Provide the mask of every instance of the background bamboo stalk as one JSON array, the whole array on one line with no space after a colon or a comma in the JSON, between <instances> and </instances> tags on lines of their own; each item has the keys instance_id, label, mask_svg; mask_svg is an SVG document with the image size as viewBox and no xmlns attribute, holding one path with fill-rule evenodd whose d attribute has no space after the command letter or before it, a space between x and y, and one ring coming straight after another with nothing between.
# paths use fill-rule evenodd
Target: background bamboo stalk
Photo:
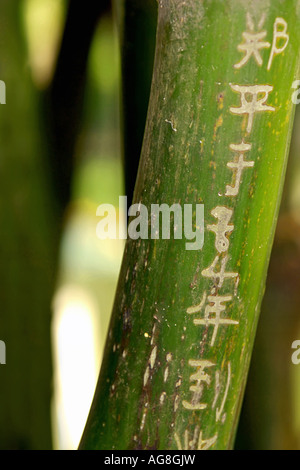
<instances>
[{"instance_id":1,"label":"background bamboo stalk","mask_svg":"<svg viewBox=\"0 0 300 470\"><path fill-rule=\"evenodd\" d=\"M58 228L47 170L44 136L39 118L40 103L38 95L32 83L28 67L26 67L27 53L20 20L20 3L7 0L0 2L0 13L2 18L0 50L1 62L1 79L5 81L7 88L7 103L1 107L0 127L1 153L0 178L1 182L0 214L1 236L0 291L0 328L1 338L6 342L7 361L5 366L1 367L0 405L0 448L5 449L51 449L52 444L50 415L52 367L50 337L50 320L51 298L53 292Z\"/></svg>"},{"instance_id":2,"label":"background bamboo stalk","mask_svg":"<svg viewBox=\"0 0 300 470\"><path fill-rule=\"evenodd\" d=\"M1 107L0 126L1 152L0 172L1 186L0 211L1 234L0 299L1 303L0 320L0 338L6 342L7 363L1 370L0 403L0 447L4 449L52 449L51 406L53 384L52 367L52 352L50 330L53 297L57 281L58 256L60 237L66 221L65 213L71 194L71 184L75 162L74 156L82 117L82 104L89 51L98 21L110 9L110 0L103 1L83 12L78 2L66 2L61 11L67 10L67 16L62 34L62 42L53 78L47 76L47 82L37 81L30 52L30 44L26 21L28 9L43 25L43 21L32 2L14 2L3 0L0 4L1 21L0 48L1 78L7 85L7 103ZM81 15L78 24L78 4ZM54 10L50 7L47 12L52 15Z\"/></svg>"},{"instance_id":3,"label":"background bamboo stalk","mask_svg":"<svg viewBox=\"0 0 300 470\"><path fill-rule=\"evenodd\" d=\"M114 2L115 16L119 31L122 71L122 97L121 101L122 105L121 119L123 146L123 154L126 195L131 204L133 195L141 151L150 92L154 58L157 15L157 0L146 0L142 2L138 0L118 0Z\"/></svg>"}]
</instances>

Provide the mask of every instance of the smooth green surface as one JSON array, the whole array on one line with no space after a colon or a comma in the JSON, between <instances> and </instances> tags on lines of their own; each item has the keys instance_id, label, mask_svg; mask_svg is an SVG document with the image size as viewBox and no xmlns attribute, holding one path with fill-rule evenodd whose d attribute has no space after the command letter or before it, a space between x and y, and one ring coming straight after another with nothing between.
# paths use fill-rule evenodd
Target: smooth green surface
<instances>
[{"instance_id":1,"label":"smooth green surface","mask_svg":"<svg viewBox=\"0 0 300 470\"><path fill-rule=\"evenodd\" d=\"M185 240L128 240L125 251L102 368L96 393L80 448L115 449L226 449L232 447L253 343L282 189L294 109L291 99L291 87L298 70L300 6L299 1L193 1L160 1L155 68L146 130L134 199L148 206L155 203L205 204L205 243L202 251L185 251ZM240 70L234 67L245 55L237 47L243 43L242 32L252 29L248 14L252 19L255 33L266 30L265 40L272 45L274 21L281 16L288 24L289 42L284 52L274 58L271 70L267 70L271 47L259 50L264 64L258 65L253 55ZM217 207L226 207L232 211L228 250L220 255L220 260L229 255L226 272L237 272L240 280L236 289L232 278L226 279L221 287L202 274L210 266L218 253L215 246L216 236L207 226L219 223L210 212ZM273 87L265 103L276 110L255 113L251 132L247 132L248 116L235 115L229 108L241 106L241 95L232 90L231 85L269 85ZM212 345L213 325L194 325L194 318L203 319L208 301L196 315L188 314L186 309L200 304L205 292L213 296L232 296L220 317L236 321L238 325L219 325L215 341ZM254 167L244 169L238 196L225 196L226 185L235 185L234 173L226 164L237 160L238 155L229 148L230 144L240 144L243 140L253 146L244 156L244 160L254 161ZM198 400L190 387L197 385L195 375L198 369L188 361L210 361ZM192 402L207 405L204 409L190 410L184 405ZM257 28L264 14L265 18L262 28Z\"/></svg>"}]
</instances>

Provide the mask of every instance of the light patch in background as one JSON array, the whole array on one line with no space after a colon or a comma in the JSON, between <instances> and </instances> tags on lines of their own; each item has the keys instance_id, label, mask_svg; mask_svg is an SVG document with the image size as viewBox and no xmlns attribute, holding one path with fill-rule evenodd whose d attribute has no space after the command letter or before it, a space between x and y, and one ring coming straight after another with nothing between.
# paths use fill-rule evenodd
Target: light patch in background
<instances>
[{"instance_id":1,"label":"light patch in background","mask_svg":"<svg viewBox=\"0 0 300 470\"><path fill-rule=\"evenodd\" d=\"M101 361L119 273L124 246L124 240L99 240L96 236L96 229L97 219L95 215L95 206L83 201L74 205L70 208L68 220L62 237L60 259L60 273L56 292L53 303L52 341L54 377L54 387L52 409L52 421L54 448L70 450L77 449L86 421L92 401L100 369ZM119 220L125 224L125 214L121 213Z\"/></svg>"},{"instance_id":2,"label":"light patch in background","mask_svg":"<svg viewBox=\"0 0 300 470\"><path fill-rule=\"evenodd\" d=\"M52 314L53 384L52 413L54 449L77 449L89 411L99 373L103 350L124 248L124 241L112 240L98 240L96 234L96 207L103 202L117 204L119 195L123 193L123 182L124 178L120 152L118 85L120 72L118 41L112 20L109 16L101 19L93 41L89 56L87 93L83 121L85 125L76 150L72 187L72 198L66 212L66 221L61 240L56 292L53 303ZM65 0L24 0L22 18L28 49L28 63L35 86L40 89L45 89L51 80L62 36L68 4Z\"/></svg>"},{"instance_id":3,"label":"light patch in background","mask_svg":"<svg viewBox=\"0 0 300 470\"><path fill-rule=\"evenodd\" d=\"M96 335L99 331L98 312L98 305L92 294L78 285L66 285L59 288L54 299L54 316L52 329L54 364L54 400L52 408L55 434L54 439L54 448L59 449L77 449L89 410L98 376L101 357L101 353Z\"/></svg>"},{"instance_id":4,"label":"light patch in background","mask_svg":"<svg viewBox=\"0 0 300 470\"><path fill-rule=\"evenodd\" d=\"M23 5L24 11L24 26L28 44L28 50L30 65L34 81L37 87L43 88L47 85L52 75L53 66L55 61L62 34L66 3L61 0L25 0Z\"/></svg>"}]
</instances>

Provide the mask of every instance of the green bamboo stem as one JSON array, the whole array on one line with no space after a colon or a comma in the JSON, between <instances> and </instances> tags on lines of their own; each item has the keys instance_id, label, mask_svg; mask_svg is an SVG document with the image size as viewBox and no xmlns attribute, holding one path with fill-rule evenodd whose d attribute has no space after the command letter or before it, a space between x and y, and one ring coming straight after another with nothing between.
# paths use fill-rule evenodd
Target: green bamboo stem
<instances>
[{"instance_id":1,"label":"green bamboo stem","mask_svg":"<svg viewBox=\"0 0 300 470\"><path fill-rule=\"evenodd\" d=\"M167 0L159 2L157 44L152 87L143 147L133 202L145 204L149 211L152 203L205 204L205 240L203 250L186 251L185 240L127 240L103 362L98 384L80 449L232 449L250 360L281 196L294 113L294 106L291 100L291 86L299 67L299 39L300 1L236 1ZM253 53L248 46L255 35L259 44Z\"/></svg>"}]
</instances>

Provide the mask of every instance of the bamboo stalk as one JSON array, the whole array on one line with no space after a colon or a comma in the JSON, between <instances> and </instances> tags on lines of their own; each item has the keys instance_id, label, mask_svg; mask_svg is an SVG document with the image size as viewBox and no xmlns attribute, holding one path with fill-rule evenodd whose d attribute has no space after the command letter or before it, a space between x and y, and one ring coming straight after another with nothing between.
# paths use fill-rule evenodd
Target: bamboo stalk
<instances>
[{"instance_id":1,"label":"bamboo stalk","mask_svg":"<svg viewBox=\"0 0 300 470\"><path fill-rule=\"evenodd\" d=\"M115 0L114 6L116 20L119 26L122 72L122 108L121 117L125 182L125 192L131 204L133 195L143 138L150 91L154 57L157 15L157 0Z\"/></svg>"},{"instance_id":2,"label":"bamboo stalk","mask_svg":"<svg viewBox=\"0 0 300 470\"><path fill-rule=\"evenodd\" d=\"M80 448L111 449L232 449L250 360L281 196L294 113L291 86L297 75L299 64L299 37L300 1L240 1L161 0L159 4L157 42L153 81L142 153L133 202L144 204L150 212L150 204L205 204L205 242L202 250L186 250L186 240L140 239L127 241L100 377Z\"/></svg>"}]
</instances>

